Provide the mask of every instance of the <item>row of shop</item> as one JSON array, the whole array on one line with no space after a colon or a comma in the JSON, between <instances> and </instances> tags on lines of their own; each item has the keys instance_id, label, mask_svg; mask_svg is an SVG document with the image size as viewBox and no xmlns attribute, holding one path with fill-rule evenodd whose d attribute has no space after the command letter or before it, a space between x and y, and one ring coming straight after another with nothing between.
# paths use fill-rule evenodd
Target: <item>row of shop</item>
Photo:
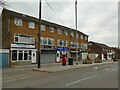
<instances>
[{"instance_id":1,"label":"row of shop","mask_svg":"<svg viewBox=\"0 0 120 90\"><path fill-rule=\"evenodd\" d=\"M18 48L12 48L9 50L1 50L0 54L0 58L2 58L2 60L0 62L3 64L1 65L0 66L1 67L6 67L10 66L23 65L33 64L37 63L37 49L29 49L25 48L27 49L20 48L22 49ZM41 50L41 62L42 64L46 63L50 63L54 62L58 63L62 61L62 55L64 54L66 55L66 59L67 61L69 57L75 58L74 59L75 62L76 58L76 51L74 50L71 51L69 48L58 48L55 50ZM81 53L79 51L78 53L78 59L79 61L87 57L87 52L79 54Z\"/></svg>"}]
</instances>

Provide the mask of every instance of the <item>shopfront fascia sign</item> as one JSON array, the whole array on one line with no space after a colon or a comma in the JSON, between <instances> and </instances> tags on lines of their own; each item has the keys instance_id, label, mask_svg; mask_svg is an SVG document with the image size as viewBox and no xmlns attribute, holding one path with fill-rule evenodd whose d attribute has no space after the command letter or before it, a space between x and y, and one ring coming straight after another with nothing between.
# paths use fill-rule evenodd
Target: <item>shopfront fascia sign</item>
<instances>
[{"instance_id":1,"label":"shopfront fascia sign","mask_svg":"<svg viewBox=\"0 0 120 90\"><path fill-rule=\"evenodd\" d=\"M29 45L25 44L11 44L11 47L17 47L30 48L35 48L35 45L33 45L27 44Z\"/></svg>"}]
</instances>

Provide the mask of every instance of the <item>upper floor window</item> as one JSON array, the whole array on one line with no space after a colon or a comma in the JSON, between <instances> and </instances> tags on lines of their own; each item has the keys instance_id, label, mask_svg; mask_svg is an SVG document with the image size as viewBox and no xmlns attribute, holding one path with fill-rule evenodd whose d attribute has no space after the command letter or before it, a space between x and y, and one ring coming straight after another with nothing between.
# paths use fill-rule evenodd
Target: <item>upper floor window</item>
<instances>
[{"instance_id":1,"label":"upper floor window","mask_svg":"<svg viewBox=\"0 0 120 90\"><path fill-rule=\"evenodd\" d=\"M79 38L79 34L77 32L76 37Z\"/></svg>"},{"instance_id":2,"label":"upper floor window","mask_svg":"<svg viewBox=\"0 0 120 90\"><path fill-rule=\"evenodd\" d=\"M59 38L58 42L58 46L60 46L67 47L68 45L68 41L66 40L60 40Z\"/></svg>"},{"instance_id":3,"label":"upper floor window","mask_svg":"<svg viewBox=\"0 0 120 90\"><path fill-rule=\"evenodd\" d=\"M28 23L29 25L28 24L29 28L35 29L35 22L31 22L31 21Z\"/></svg>"},{"instance_id":4,"label":"upper floor window","mask_svg":"<svg viewBox=\"0 0 120 90\"><path fill-rule=\"evenodd\" d=\"M62 34L62 32L61 28L58 28L58 34Z\"/></svg>"},{"instance_id":5,"label":"upper floor window","mask_svg":"<svg viewBox=\"0 0 120 90\"><path fill-rule=\"evenodd\" d=\"M68 32L66 31L64 31L65 35L68 36Z\"/></svg>"},{"instance_id":6,"label":"upper floor window","mask_svg":"<svg viewBox=\"0 0 120 90\"><path fill-rule=\"evenodd\" d=\"M50 27L50 32L54 33L54 28L52 27Z\"/></svg>"},{"instance_id":7,"label":"upper floor window","mask_svg":"<svg viewBox=\"0 0 120 90\"><path fill-rule=\"evenodd\" d=\"M40 28L41 28L41 31L45 31L45 25L42 24Z\"/></svg>"},{"instance_id":8,"label":"upper floor window","mask_svg":"<svg viewBox=\"0 0 120 90\"><path fill-rule=\"evenodd\" d=\"M70 33L71 37L74 37L74 33L72 32Z\"/></svg>"},{"instance_id":9,"label":"upper floor window","mask_svg":"<svg viewBox=\"0 0 120 90\"><path fill-rule=\"evenodd\" d=\"M87 40L87 36L85 36L85 40Z\"/></svg>"},{"instance_id":10,"label":"upper floor window","mask_svg":"<svg viewBox=\"0 0 120 90\"><path fill-rule=\"evenodd\" d=\"M19 43L30 43L34 44L34 36L22 34L14 34L14 42Z\"/></svg>"},{"instance_id":11,"label":"upper floor window","mask_svg":"<svg viewBox=\"0 0 120 90\"><path fill-rule=\"evenodd\" d=\"M83 35L81 35L81 39L83 39Z\"/></svg>"},{"instance_id":12,"label":"upper floor window","mask_svg":"<svg viewBox=\"0 0 120 90\"><path fill-rule=\"evenodd\" d=\"M53 46L54 44L54 39L52 38L41 37L41 44L44 45L48 45Z\"/></svg>"},{"instance_id":13,"label":"upper floor window","mask_svg":"<svg viewBox=\"0 0 120 90\"><path fill-rule=\"evenodd\" d=\"M18 18L15 18L15 25L20 26L22 26L22 19Z\"/></svg>"}]
</instances>

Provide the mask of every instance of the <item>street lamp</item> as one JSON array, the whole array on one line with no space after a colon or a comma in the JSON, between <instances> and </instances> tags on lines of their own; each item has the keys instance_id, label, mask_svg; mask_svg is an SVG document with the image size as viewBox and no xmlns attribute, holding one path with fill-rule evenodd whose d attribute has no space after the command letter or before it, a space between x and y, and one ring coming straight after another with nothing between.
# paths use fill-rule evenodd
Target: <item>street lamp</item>
<instances>
[{"instance_id":1,"label":"street lamp","mask_svg":"<svg viewBox=\"0 0 120 90\"><path fill-rule=\"evenodd\" d=\"M78 42L77 37L78 39L77 34L78 34L77 31L77 0L75 0L75 19L76 31L76 65L78 65L78 51L77 46Z\"/></svg>"}]
</instances>

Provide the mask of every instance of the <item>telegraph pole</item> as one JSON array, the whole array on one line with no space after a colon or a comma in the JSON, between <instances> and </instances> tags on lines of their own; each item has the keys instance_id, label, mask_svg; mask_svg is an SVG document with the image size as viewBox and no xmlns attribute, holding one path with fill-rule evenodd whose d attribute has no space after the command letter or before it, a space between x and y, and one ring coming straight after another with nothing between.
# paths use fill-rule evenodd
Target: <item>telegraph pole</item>
<instances>
[{"instance_id":1,"label":"telegraph pole","mask_svg":"<svg viewBox=\"0 0 120 90\"><path fill-rule=\"evenodd\" d=\"M78 42L77 37L78 39L77 34L77 0L75 0L75 19L76 31L76 65L78 65L78 51L77 46Z\"/></svg>"},{"instance_id":2,"label":"telegraph pole","mask_svg":"<svg viewBox=\"0 0 120 90\"><path fill-rule=\"evenodd\" d=\"M37 52L38 58L37 56L38 62L38 68L41 68L41 57L40 59L41 54L40 41L40 36L41 38L40 33L40 31L41 27L40 29L41 25L41 1L43 0L40 0L39 3L39 25L38 38L38 47Z\"/></svg>"}]
</instances>

